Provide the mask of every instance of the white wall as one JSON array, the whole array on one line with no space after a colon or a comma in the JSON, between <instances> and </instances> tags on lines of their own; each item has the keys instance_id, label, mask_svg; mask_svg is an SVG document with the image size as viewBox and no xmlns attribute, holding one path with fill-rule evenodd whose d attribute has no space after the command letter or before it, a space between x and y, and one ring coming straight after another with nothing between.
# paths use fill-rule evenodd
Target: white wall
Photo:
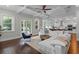
<instances>
[{"instance_id":1,"label":"white wall","mask_svg":"<svg viewBox=\"0 0 79 59\"><path fill-rule=\"evenodd\" d=\"M32 31L34 35L35 33L35 32L39 31L35 29L34 24L34 20L35 18L31 16L22 14L16 14L16 13L11 11L5 10L0 9L0 21L3 14L4 15L10 15L14 17L14 31L7 32L3 32L2 36L0 37L0 41L4 41L13 39L21 37L20 34L21 36L21 25L20 24L22 20L28 20L28 18L32 20L33 21L32 26Z\"/></svg>"},{"instance_id":2,"label":"white wall","mask_svg":"<svg viewBox=\"0 0 79 59\"><path fill-rule=\"evenodd\" d=\"M78 8L76 13L77 19L77 30L76 30L78 42L79 40L79 8Z\"/></svg>"},{"instance_id":3,"label":"white wall","mask_svg":"<svg viewBox=\"0 0 79 59\"><path fill-rule=\"evenodd\" d=\"M14 26L15 31L11 31L11 32L5 32L2 34L2 37L0 38L0 41L12 40L11 39L19 38L21 33L21 27L20 24L22 20L28 20L28 19L31 19L33 23L32 23L32 32L33 34L37 34L38 31L39 31L38 29L37 30L35 29L35 21L34 20L39 20L39 28L41 28L42 27L42 19L27 15L24 14L17 14L15 12L9 11L8 10L2 10L0 9L0 21L2 16L2 15L10 15L14 17L15 22L14 22L15 26ZM65 13L63 13L61 15L63 15L64 14L64 17L66 16L67 18L68 16L71 15L71 16L74 16L75 15L75 13L71 13L69 15L67 14L65 15ZM77 12L77 17L79 17L79 11ZM79 36L79 30L77 30ZM78 28L79 29L79 26L77 26ZM77 19L78 20L79 18ZM63 11L64 12L64 11ZM72 15L71 14L72 14ZM78 21L79 22L79 21Z\"/></svg>"},{"instance_id":4,"label":"white wall","mask_svg":"<svg viewBox=\"0 0 79 59\"><path fill-rule=\"evenodd\" d=\"M16 23L18 19L16 19L16 17L17 15L14 12L10 12L6 10L2 10L0 9L0 21L3 15L9 15L14 17L14 20L17 20L14 22L14 25L16 25L16 26L14 26L15 29L14 29L15 31L11 31L11 32L3 32L3 33L0 39L0 41L10 40L10 39L13 39L19 37L19 35L17 35L17 32L19 31L19 26L17 27L17 25L19 24L19 20L18 23ZM17 28L17 29L16 29Z\"/></svg>"}]
</instances>

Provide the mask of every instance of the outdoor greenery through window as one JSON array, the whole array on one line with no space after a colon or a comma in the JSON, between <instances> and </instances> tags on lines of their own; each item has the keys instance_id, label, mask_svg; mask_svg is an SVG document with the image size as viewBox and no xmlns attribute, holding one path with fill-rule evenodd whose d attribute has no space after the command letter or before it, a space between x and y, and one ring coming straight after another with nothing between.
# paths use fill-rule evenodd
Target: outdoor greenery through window
<instances>
[{"instance_id":1,"label":"outdoor greenery through window","mask_svg":"<svg viewBox=\"0 0 79 59\"><path fill-rule=\"evenodd\" d=\"M3 16L2 25L3 32L4 31L12 30L12 17L8 16Z\"/></svg>"},{"instance_id":2,"label":"outdoor greenery through window","mask_svg":"<svg viewBox=\"0 0 79 59\"><path fill-rule=\"evenodd\" d=\"M27 31L32 32L32 20L23 20L21 23L22 31Z\"/></svg>"}]
</instances>

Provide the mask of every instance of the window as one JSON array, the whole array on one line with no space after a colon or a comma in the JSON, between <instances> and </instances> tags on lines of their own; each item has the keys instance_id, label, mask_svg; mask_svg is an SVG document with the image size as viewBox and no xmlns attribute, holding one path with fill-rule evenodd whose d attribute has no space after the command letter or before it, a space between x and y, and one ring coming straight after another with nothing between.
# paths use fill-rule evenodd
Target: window
<instances>
[{"instance_id":1,"label":"window","mask_svg":"<svg viewBox=\"0 0 79 59\"><path fill-rule=\"evenodd\" d=\"M32 20L23 20L21 23L22 30L21 28L22 31L27 31L32 32Z\"/></svg>"},{"instance_id":2,"label":"window","mask_svg":"<svg viewBox=\"0 0 79 59\"><path fill-rule=\"evenodd\" d=\"M43 28L51 28L52 24L53 25L52 21L48 20L43 20Z\"/></svg>"},{"instance_id":3,"label":"window","mask_svg":"<svg viewBox=\"0 0 79 59\"><path fill-rule=\"evenodd\" d=\"M2 23L2 27L3 31L9 31L13 30L12 21L12 17L8 16L3 16Z\"/></svg>"}]
</instances>

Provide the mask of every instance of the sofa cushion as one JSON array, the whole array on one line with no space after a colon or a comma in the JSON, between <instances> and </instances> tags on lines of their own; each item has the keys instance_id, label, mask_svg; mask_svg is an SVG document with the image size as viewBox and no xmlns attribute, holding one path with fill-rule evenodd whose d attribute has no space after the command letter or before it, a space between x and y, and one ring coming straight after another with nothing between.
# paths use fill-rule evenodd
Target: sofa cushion
<instances>
[{"instance_id":1,"label":"sofa cushion","mask_svg":"<svg viewBox=\"0 0 79 59\"><path fill-rule=\"evenodd\" d=\"M43 41L38 43L39 45L39 47L41 51L41 53L46 53L47 54L54 53L54 49L50 44L50 42L49 42L45 40L46 41Z\"/></svg>"},{"instance_id":2,"label":"sofa cushion","mask_svg":"<svg viewBox=\"0 0 79 59\"><path fill-rule=\"evenodd\" d=\"M58 32L54 31L49 30L49 36L54 37L52 38L56 38L57 37L57 33Z\"/></svg>"}]
</instances>

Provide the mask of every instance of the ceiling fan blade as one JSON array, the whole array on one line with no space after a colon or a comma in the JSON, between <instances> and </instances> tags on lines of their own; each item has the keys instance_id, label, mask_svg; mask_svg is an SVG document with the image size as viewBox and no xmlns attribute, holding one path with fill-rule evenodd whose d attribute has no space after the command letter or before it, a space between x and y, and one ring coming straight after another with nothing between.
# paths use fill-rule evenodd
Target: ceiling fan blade
<instances>
[{"instance_id":1,"label":"ceiling fan blade","mask_svg":"<svg viewBox=\"0 0 79 59\"><path fill-rule=\"evenodd\" d=\"M43 9L46 10L53 10L51 9Z\"/></svg>"},{"instance_id":2,"label":"ceiling fan blade","mask_svg":"<svg viewBox=\"0 0 79 59\"><path fill-rule=\"evenodd\" d=\"M46 4L45 6L44 4L42 9L44 10L46 8Z\"/></svg>"}]
</instances>

